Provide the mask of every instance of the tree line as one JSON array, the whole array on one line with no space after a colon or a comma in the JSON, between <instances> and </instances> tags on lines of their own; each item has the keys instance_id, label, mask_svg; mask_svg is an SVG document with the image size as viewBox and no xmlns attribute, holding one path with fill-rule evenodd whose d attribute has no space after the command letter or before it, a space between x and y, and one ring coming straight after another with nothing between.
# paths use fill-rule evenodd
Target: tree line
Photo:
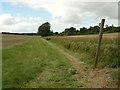
<instances>
[{"instance_id":1,"label":"tree line","mask_svg":"<svg viewBox=\"0 0 120 90\"><path fill-rule=\"evenodd\" d=\"M37 34L43 36L53 36L53 35L57 36L55 35L60 36L58 35L62 36L67 35L65 36L76 35L82 35L91 34L95 34L99 33L100 27L98 25L94 26L90 26L88 29L85 27L83 27L78 30L74 27L67 28L66 27L64 31L59 33L60 32L52 32L54 31L50 30L51 26L49 22L47 22L43 23L43 24L39 26ZM105 29L104 27L104 32L107 33L120 32L120 27L116 27L113 25L110 26L106 25Z\"/></svg>"},{"instance_id":2,"label":"tree line","mask_svg":"<svg viewBox=\"0 0 120 90\"><path fill-rule=\"evenodd\" d=\"M6 34L15 35L31 35L29 36L39 35L36 33L18 33L6 32L2 32L2 34Z\"/></svg>"},{"instance_id":3,"label":"tree line","mask_svg":"<svg viewBox=\"0 0 120 90\"><path fill-rule=\"evenodd\" d=\"M78 30L74 27L66 28L65 27L64 31L59 33L60 32L53 32L51 29L50 31L51 25L49 22L46 22L44 23L38 27L37 33L14 33L6 32L2 32L2 34L7 34L22 35L29 35L34 36L32 35L36 35L40 36L38 35L43 36L64 36L77 35L81 35L94 34L98 34L100 29L101 28L97 25L93 26L88 27L90 28L83 27ZM120 26L118 27L117 27L113 25L110 26L106 25L104 29L105 34L106 33L109 33L120 32Z\"/></svg>"}]
</instances>

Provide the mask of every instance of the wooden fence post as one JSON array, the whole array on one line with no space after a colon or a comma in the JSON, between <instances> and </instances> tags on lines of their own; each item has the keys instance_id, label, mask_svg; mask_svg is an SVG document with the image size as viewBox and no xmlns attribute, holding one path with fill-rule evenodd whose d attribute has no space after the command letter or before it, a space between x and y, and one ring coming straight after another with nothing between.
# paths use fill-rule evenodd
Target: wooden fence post
<instances>
[{"instance_id":1,"label":"wooden fence post","mask_svg":"<svg viewBox=\"0 0 120 90\"><path fill-rule=\"evenodd\" d=\"M101 41L102 39L103 31L105 20L106 19L102 19L100 25L100 29L98 41L98 46L97 47L95 60L94 68L96 68L97 67L98 59L100 52Z\"/></svg>"}]
</instances>

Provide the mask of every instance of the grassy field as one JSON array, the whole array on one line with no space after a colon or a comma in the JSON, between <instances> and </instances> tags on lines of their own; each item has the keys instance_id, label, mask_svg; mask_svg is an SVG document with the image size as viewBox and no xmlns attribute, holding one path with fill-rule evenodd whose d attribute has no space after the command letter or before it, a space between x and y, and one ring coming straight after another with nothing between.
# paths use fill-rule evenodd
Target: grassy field
<instances>
[{"instance_id":1,"label":"grassy field","mask_svg":"<svg viewBox=\"0 0 120 90\"><path fill-rule=\"evenodd\" d=\"M2 41L4 46L3 45L2 52L2 75L3 73L2 84L3 88L13 87L16 88L69 88L77 88L81 87L85 88L106 87L117 87L117 79L114 73L117 73L117 51L116 53L117 47L117 34L112 34L108 35L108 34L103 37L103 40L101 50L101 54L97 70L92 68L94 60L96 46L97 44L97 35L90 35L63 37L52 37L48 42L47 40L40 37L34 37L22 36L10 35L12 36L3 35L3 37Z\"/></svg>"},{"instance_id":2,"label":"grassy field","mask_svg":"<svg viewBox=\"0 0 120 90\"><path fill-rule=\"evenodd\" d=\"M3 88L8 87L47 87L75 87L75 78L69 73L66 71L69 69L70 65L67 59L63 57L65 56L61 53L55 48L50 45L44 40L40 38L33 38L33 39L27 42L10 47L7 47L3 48L3 84Z\"/></svg>"}]
</instances>

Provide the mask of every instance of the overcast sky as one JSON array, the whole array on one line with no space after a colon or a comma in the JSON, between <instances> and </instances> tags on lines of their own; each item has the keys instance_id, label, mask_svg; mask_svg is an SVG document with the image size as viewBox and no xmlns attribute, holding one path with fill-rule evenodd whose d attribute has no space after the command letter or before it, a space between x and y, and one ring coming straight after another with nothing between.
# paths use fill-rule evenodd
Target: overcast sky
<instances>
[{"instance_id":1,"label":"overcast sky","mask_svg":"<svg viewBox=\"0 0 120 90\"><path fill-rule=\"evenodd\" d=\"M51 26L51 30L59 32L63 31L65 28L72 27L72 26L78 29L82 27L87 27L88 29L90 25L91 26L98 25L101 19L104 18L106 19L106 23L104 24L112 25L112 24L117 26L118 24L118 0L104 0L108 2L97 2L97 0L90 0L90 2L83 2L79 0L2 0L0 6L0 28L2 32L37 32L37 30L38 26L45 22L50 22Z\"/></svg>"}]
</instances>

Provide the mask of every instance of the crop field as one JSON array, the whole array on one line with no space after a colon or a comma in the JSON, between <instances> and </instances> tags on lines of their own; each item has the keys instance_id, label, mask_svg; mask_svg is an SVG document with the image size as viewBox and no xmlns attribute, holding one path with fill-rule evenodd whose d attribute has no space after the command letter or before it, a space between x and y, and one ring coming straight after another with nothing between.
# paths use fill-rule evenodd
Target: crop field
<instances>
[{"instance_id":1,"label":"crop field","mask_svg":"<svg viewBox=\"0 0 120 90\"><path fill-rule=\"evenodd\" d=\"M30 36L27 36L23 35L25 36L21 35L15 35L3 34L2 37L2 45L3 47L8 46L14 45L28 40L30 39Z\"/></svg>"},{"instance_id":2,"label":"crop field","mask_svg":"<svg viewBox=\"0 0 120 90\"><path fill-rule=\"evenodd\" d=\"M38 36L33 36L11 35L7 35L7 34L2 36L2 47L3 45L2 52L2 87L5 88L116 88L118 85L118 71L117 67L119 66L118 61L118 45L117 47L118 42L117 38L118 34L117 33L114 33L110 34L105 34L102 41L101 50L97 69L93 69L96 48L98 39L98 35L91 35L69 36L55 36L42 38ZM47 41L46 38L51 38Z\"/></svg>"}]
</instances>

